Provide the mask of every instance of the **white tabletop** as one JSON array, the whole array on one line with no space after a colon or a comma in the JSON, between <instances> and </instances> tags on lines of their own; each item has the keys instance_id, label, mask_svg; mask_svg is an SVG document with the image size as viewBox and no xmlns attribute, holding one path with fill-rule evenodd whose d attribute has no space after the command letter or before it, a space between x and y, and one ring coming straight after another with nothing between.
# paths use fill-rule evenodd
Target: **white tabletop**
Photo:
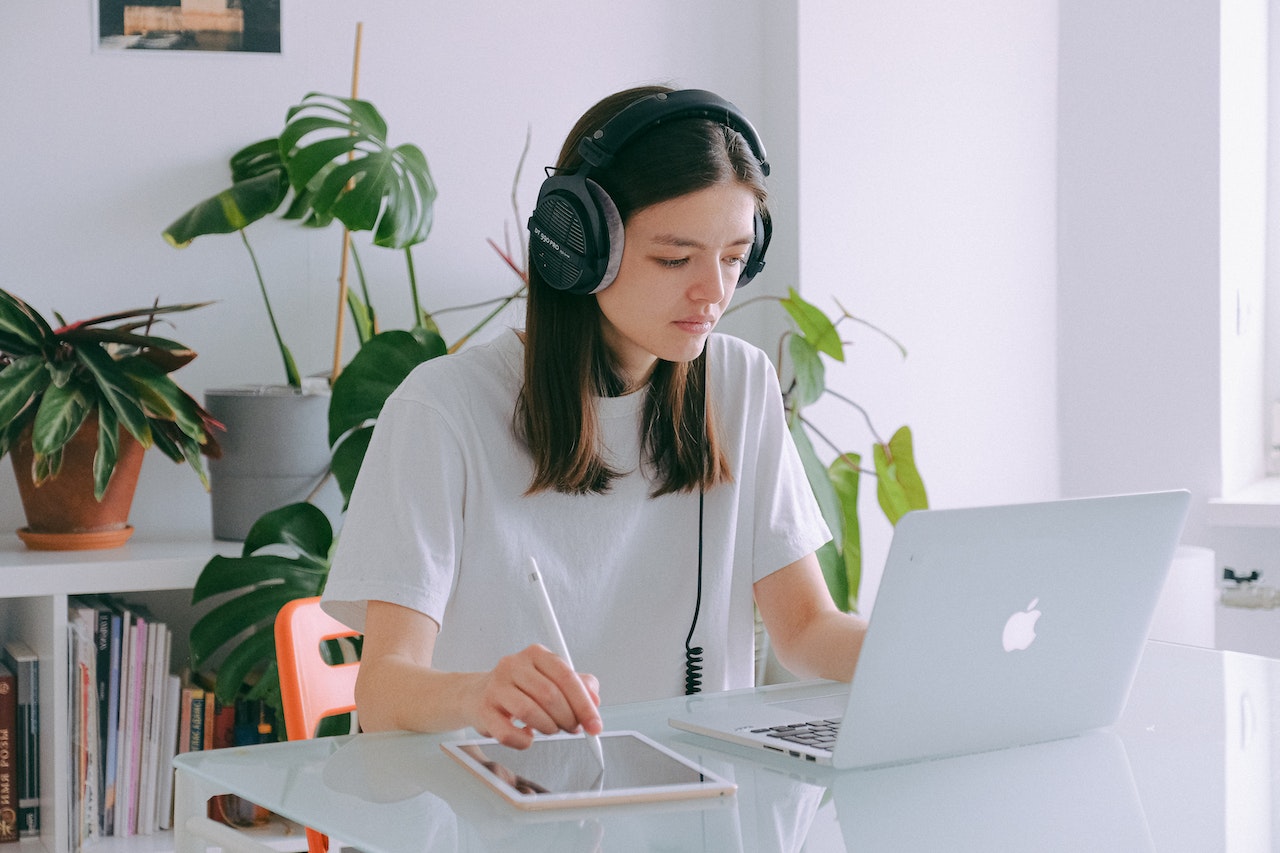
<instances>
[{"instance_id":1,"label":"white tabletop","mask_svg":"<svg viewBox=\"0 0 1280 853\"><path fill-rule=\"evenodd\" d=\"M508 851L681 850L704 851L974 850L1256 851L1272 851L1280 836L1280 660L1152 642L1148 648L1123 719L1111 730L1032 747L869 771L835 771L705 740L672 730L665 721L682 699L605 708L606 728L640 730L737 783L739 791L728 800L581 809L562 813L525 814L507 805L438 749L441 737L399 733L334 738L187 754L176 760L181 776L202 795L235 792L299 822L328 831L366 853L405 853L422 850ZM196 849L180 830L178 850Z\"/></svg>"}]
</instances>

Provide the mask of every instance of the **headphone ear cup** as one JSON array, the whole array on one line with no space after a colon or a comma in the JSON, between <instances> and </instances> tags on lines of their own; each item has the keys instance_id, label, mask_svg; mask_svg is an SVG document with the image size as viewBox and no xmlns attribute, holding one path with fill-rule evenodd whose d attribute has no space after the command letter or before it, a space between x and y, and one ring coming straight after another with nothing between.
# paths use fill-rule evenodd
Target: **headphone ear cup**
<instances>
[{"instance_id":1,"label":"headphone ear cup","mask_svg":"<svg viewBox=\"0 0 1280 853\"><path fill-rule=\"evenodd\" d=\"M597 293L611 285L617 276L622 259L625 237L621 215L608 193L596 183L588 179L585 183L595 202L602 230L598 244L603 246L604 268L597 284L588 292Z\"/></svg>"},{"instance_id":2,"label":"headphone ear cup","mask_svg":"<svg viewBox=\"0 0 1280 853\"><path fill-rule=\"evenodd\" d=\"M590 293L597 287L608 266L608 230L587 179L577 174L549 177L543 182L535 208L528 222L530 237L530 262L545 282L554 289L574 293Z\"/></svg>"},{"instance_id":3,"label":"headphone ear cup","mask_svg":"<svg viewBox=\"0 0 1280 853\"><path fill-rule=\"evenodd\" d=\"M772 235L771 218L757 210L754 219L754 240L736 286L740 288L749 283L765 266L765 255Z\"/></svg>"}]
</instances>

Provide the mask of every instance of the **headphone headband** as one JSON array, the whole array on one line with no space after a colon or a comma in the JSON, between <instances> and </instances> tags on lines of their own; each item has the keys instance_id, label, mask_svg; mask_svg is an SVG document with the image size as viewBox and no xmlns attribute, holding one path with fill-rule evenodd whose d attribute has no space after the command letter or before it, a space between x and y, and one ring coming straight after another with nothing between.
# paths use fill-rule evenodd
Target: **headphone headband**
<instances>
[{"instance_id":1,"label":"headphone headband","mask_svg":"<svg viewBox=\"0 0 1280 853\"><path fill-rule=\"evenodd\" d=\"M686 118L705 118L741 133L758 160L763 174L767 176L770 170L764 146L753 126L732 103L709 91L692 89L669 92L660 92L641 98L624 108L601 127L581 140L577 150L585 161L580 173L607 166L615 155L629 140L640 132L669 121Z\"/></svg>"}]
</instances>

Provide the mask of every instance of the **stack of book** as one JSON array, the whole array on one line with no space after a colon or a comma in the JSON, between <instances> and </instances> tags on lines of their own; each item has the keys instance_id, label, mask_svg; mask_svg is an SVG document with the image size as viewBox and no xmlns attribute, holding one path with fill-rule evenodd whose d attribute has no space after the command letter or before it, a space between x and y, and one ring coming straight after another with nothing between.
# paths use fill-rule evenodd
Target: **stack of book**
<instances>
[{"instance_id":1,"label":"stack of book","mask_svg":"<svg viewBox=\"0 0 1280 853\"><path fill-rule=\"evenodd\" d=\"M73 598L68 613L69 716L72 769L68 819L74 849L101 837L143 835L170 827L172 811L172 760L177 748L181 681L171 671L171 634L167 626L142 609L111 597Z\"/></svg>"},{"instance_id":2,"label":"stack of book","mask_svg":"<svg viewBox=\"0 0 1280 853\"><path fill-rule=\"evenodd\" d=\"M173 674L172 635L167 625L139 606L111 596L72 597L68 612L69 717L72 770L68 817L72 850L80 850L99 838L148 834L171 827L173 798L172 761L176 753L275 740L274 714L259 701L242 701L226 708L216 701L212 684L190 676ZM232 823L261 820L261 810L221 797L210 809L210 817Z\"/></svg>"}]
</instances>

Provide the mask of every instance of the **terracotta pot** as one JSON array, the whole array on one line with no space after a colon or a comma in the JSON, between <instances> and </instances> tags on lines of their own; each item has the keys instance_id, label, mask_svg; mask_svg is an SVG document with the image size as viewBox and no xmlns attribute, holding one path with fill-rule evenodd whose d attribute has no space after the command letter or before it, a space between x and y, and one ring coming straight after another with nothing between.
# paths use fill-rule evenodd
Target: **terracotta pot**
<instances>
[{"instance_id":1,"label":"terracotta pot","mask_svg":"<svg viewBox=\"0 0 1280 853\"><path fill-rule=\"evenodd\" d=\"M29 547L35 550L84 550L122 546L133 532L128 519L145 448L125 430L121 428L117 463L102 500L94 500L93 459L97 449L97 415L89 417L64 448L62 467L58 475L37 487L32 481L33 452L29 426L11 449L12 462L28 525L17 533Z\"/></svg>"}]
</instances>

